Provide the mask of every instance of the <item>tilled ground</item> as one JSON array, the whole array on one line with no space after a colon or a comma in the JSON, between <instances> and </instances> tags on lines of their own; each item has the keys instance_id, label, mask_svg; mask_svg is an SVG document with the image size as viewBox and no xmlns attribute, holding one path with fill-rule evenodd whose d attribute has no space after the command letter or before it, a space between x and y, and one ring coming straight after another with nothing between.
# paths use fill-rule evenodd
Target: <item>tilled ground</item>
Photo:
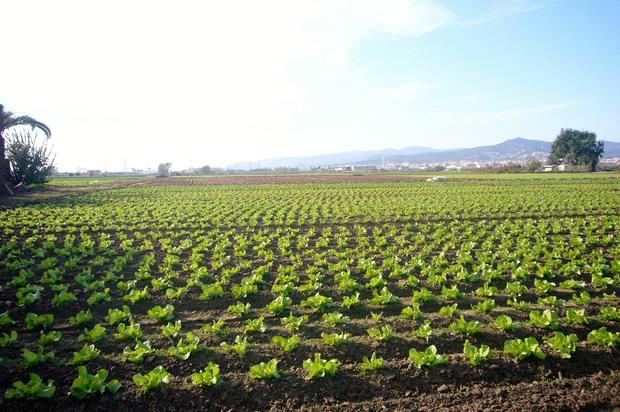
<instances>
[{"instance_id":1,"label":"tilled ground","mask_svg":"<svg viewBox=\"0 0 620 412\"><path fill-rule=\"evenodd\" d=\"M34 410L153 410L227 410L234 411L257 410L367 411L390 410L499 410L504 411L611 410L620 406L620 376L617 357L606 357L617 369L584 375L577 364L561 366L552 360L542 365L531 362L517 365L496 363L474 369L464 364L455 364L430 370L419 371L406 365L395 365L386 373L360 377L345 371L337 377L311 382L303 379L300 371L288 374L281 380L270 382L254 382L246 379L223 383L217 387L205 389L176 389L165 388L160 391L144 394L132 388L127 388L121 393L85 401L78 401L68 397L47 401L23 403L0 401L0 409L5 410L28 408ZM119 374L112 366L112 373Z\"/></svg>"}]
</instances>

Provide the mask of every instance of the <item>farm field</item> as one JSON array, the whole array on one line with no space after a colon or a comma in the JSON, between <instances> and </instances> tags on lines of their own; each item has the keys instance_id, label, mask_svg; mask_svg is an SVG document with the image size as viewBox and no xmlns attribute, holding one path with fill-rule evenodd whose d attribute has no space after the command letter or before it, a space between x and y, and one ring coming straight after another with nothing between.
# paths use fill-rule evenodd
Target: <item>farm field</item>
<instances>
[{"instance_id":1,"label":"farm field","mask_svg":"<svg viewBox=\"0 0 620 412\"><path fill-rule=\"evenodd\" d=\"M458 409L545 410L609 408L620 404L620 174L481 175L470 174L438 183L424 182L425 176L325 176L135 179L113 187L0 208L0 410L64 410L167 409L190 410L375 410Z\"/></svg>"}]
</instances>

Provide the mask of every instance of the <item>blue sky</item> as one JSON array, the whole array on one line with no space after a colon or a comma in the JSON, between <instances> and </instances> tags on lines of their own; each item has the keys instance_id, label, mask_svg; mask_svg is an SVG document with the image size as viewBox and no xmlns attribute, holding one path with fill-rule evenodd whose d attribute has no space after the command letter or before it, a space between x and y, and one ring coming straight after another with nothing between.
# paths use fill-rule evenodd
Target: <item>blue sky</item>
<instances>
[{"instance_id":1,"label":"blue sky","mask_svg":"<svg viewBox=\"0 0 620 412\"><path fill-rule=\"evenodd\" d=\"M0 65L0 101L10 110L39 118L51 126L59 167L64 171L79 168L121 169L125 167L148 168L169 160L175 169L206 164L218 166L263 158L418 145L446 148L492 144L515 136L552 141L561 128L588 129L609 140L620 140L620 1L570 0L296 0L235 0L218 2L114 0L98 4L72 0L25 0L3 4L3 23L0 30L11 63Z\"/></svg>"}]
</instances>

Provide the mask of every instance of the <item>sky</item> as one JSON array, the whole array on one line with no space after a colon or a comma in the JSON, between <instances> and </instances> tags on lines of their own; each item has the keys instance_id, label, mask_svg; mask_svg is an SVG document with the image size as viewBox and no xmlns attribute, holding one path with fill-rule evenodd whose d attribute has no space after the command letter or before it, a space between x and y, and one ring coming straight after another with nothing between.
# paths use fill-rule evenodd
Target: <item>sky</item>
<instances>
[{"instance_id":1,"label":"sky","mask_svg":"<svg viewBox=\"0 0 620 412\"><path fill-rule=\"evenodd\" d=\"M608 140L620 141L620 0L274 0L166 1L0 0L3 57L0 66L0 103L13 112L30 115L50 125L57 166L62 172L83 169L119 170L156 168L159 163L171 161L173 170L208 165L222 167L235 162L277 157L427 145L439 149L494 144L516 136L551 141L562 128L587 129Z\"/></svg>"}]
</instances>

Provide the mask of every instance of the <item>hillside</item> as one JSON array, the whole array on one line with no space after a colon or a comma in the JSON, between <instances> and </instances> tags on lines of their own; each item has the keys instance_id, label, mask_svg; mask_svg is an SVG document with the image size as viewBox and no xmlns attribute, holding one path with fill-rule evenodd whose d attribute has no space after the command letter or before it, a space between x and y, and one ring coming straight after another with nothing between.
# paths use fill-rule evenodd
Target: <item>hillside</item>
<instances>
[{"instance_id":1,"label":"hillside","mask_svg":"<svg viewBox=\"0 0 620 412\"><path fill-rule=\"evenodd\" d=\"M384 161L388 163L423 163L465 161L517 161L525 159L531 156L544 157L550 153L551 147L551 142L539 140L533 140L516 137L502 142L498 144L468 148L441 150L426 147L414 146L398 149L387 149L372 151L353 151L309 156L289 157L266 159L250 162L240 162L227 166L231 169L267 168L288 167L297 167L301 169L308 169L313 167L352 164L366 164L381 165ZM605 157L620 157L620 142L605 141Z\"/></svg>"}]
</instances>

